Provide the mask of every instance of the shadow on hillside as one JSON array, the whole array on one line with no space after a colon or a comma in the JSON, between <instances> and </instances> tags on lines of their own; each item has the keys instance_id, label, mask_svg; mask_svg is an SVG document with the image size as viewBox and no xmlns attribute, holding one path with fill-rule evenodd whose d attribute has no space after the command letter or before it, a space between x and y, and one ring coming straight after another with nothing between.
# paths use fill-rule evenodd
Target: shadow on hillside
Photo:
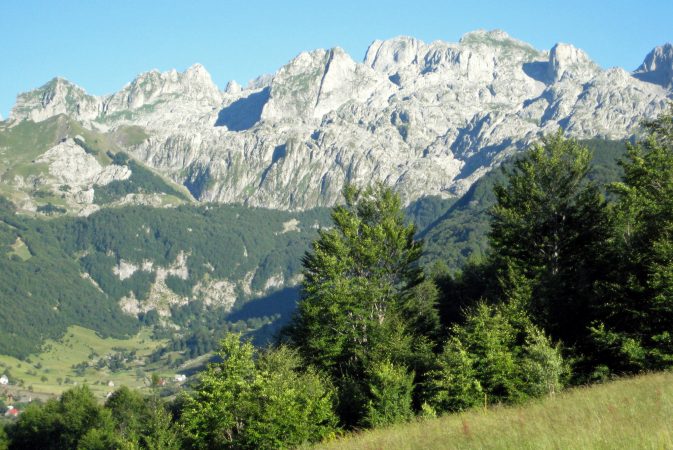
<instances>
[{"instance_id":1,"label":"shadow on hillside","mask_svg":"<svg viewBox=\"0 0 673 450\"><path fill-rule=\"evenodd\" d=\"M465 163L459 175L455 177L455 181L467 178L477 170L483 167L491 162L494 156L511 146L513 143L512 139L507 139L499 144L497 144L481 147L475 154L464 160Z\"/></svg>"},{"instance_id":2,"label":"shadow on hillside","mask_svg":"<svg viewBox=\"0 0 673 450\"><path fill-rule=\"evenodd\" d=\"M658 71L652 72L636 73L632 76L642 81L658 85L666 88L669 82L673 82L671 78L665 74Z\"/></svg>"},{"instance_id":3,"label":"shadow on hillside","mask_svg":"<svg viewBox=\"0 0 673 450\"><path fill-rule=\"evenodd\" d=\"M227 318L228 321L235 322L239 320L246 320L252 318L266 316L272 316L277 314L281 317L270 324L262 327L251 334L252 340L255 345L261 347L276 341L277 335L281 328L289 322L296 308L297 301L299 297L299 287L293 287L279 290L268 295L245 303L231 313Z\"/></svg>"},{"instance_id":4,"label":"shadow on hillside","mask_svg":"<svg viewBox=\"0 0 673 450\"><path fill-rule=\"evenodd\" d=\"M259 186L261 187L266 179L268 174L279 160L285 158L287 155L287 144L281 144L283 145L276 146L272 155L272 161L270 165L265 169L260 178Z\"/></svg>"},{"instance_id":5,"label":"shadow on hillside","mask_svg":"<svg viewBox=\"0 0 673 450\"><path fill-rule=\"evenodd\" d=\"M220 111L215 126L225 126L232 131L242 131L252 128L261 118L263 108L270 96L270 90L268 87L258 92L251 94L247 97L235 101L225 108Z\"/></svg>"},{"instance_id":6,"label":"shadow on hillside","mask_svg":"<svg viewBox=\"0 0 673 450\"><path fill-rule=\"evenodd\" d=\"M280 318L271 323L264 326L247 335L256 347L265 347L276 342L278 334L283 327L289 322L296 308L296 304L299 297L299 287L293 287L280 290L263 297L252 300L236 308L226 319L231 322L265 316L272 316L279 313ZM214 363L222 361L218 355L214 354L199 364L183 370L181 372L190 377L205 369L209 363Z\"/></svg>"},{"instance_id":7,"label":"shadow on hillside","mask_svg":"<svg viewBox=\"0 0 673 450\"><path fill-rule=\"evenodd\" d=\"M286 288L273 292L268 295L246 302L232 312L227 318L228 321L233 322L240 320L246 320L252 318L278 314L282 317L289 317L294 312L299 295L299 287L293 287L291 288Z\"/></svg>"},{"instance_id":8,"label":"shadow on hillside","mask_svg":"<svg viewBox=\"0 0 673 450\"><path fill-rule=\"evenodd\" d=\"M534 61L534 62L523 63L522 69L526 75L535 80L547 84L550 82L548 72L549 62L545 61Z\"/></svg>"}]
</instances>

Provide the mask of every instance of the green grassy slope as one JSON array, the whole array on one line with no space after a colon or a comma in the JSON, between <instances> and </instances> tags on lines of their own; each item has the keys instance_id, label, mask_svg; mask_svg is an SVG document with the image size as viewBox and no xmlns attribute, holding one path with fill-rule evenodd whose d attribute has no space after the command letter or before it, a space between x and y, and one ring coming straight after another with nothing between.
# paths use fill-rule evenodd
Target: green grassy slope
<instances>
[{"instance_id":1,"label":"green grassy slope","mask_svg":"<svg viewBox=\"0 0 673 450\"><path fill-rule=\"evenodd\" d=\"M108 155L115 164L128 167L132 173L131 177L125 180L115 180L104 186L95 186L94 190L95 192L94 199L97 204L102 205L123 199L125 195L141 193L148 194L165 194L172 197L177 200L177 203L190 202L193 200L191 196L185 188L179 187L131 158L125 152L119 152L116 154L109 153Z\"/></svg>"},{"instance_id":2,"label":"green grassy slope","mask_svg":"<svg viewBox=\"0 0 673 450\"><path fill-rule=\"evenodd\" d=\"M313 448L322 450L339 449L385 449L406 450L463 449L656 449L673 448L673 429L670 424L673 413L673 373L656 373L594 386L570 390L556 396L514 407L496 407L485 410L477 410L360 433Z\"/></svg>"},{"instance_id":3,"label":"green grassy slope","mask_svg":"<svg viewBox=\"0 0 673 450\"><path fill-rule=\"evenodd\" d=\"M146 357L160 345L163 341L151 339L150 329L143 329L136 335L127 339L102 338L93 331L77 326L68 327L65 335L59 339L46 341L42 352L30 355L23 360L0 354L0 373L7 373L11 383L8 388L13 394L31 395L27 393L57 395L77 384L88 384L96 395L102 399L112 388L107 383L112 380L115 386L124 385L138 389L148 387L148 374L158 368L147 365ZM123 368L112 370L106 362L112 358L124 353L125 359ZM161 370L158 373L169 378L171 374Z\"/></svg>"},{"instance_id":4,"label":"green grassy slope","mask_svg":"<svg viewBox=\"0 0 673 450\"><path fill-rule=\"evenodd\" d=\"M9 129L6 122L0 123L0 194L15 200L27 195L15 185L15 180L18 176L24 179L32 175L38 176L48 170L46 164L34 163L33 161L58 142L66 131L68 119L59 116L37 124L27 121L23 122Z\"/></svg>"}]
</instances>

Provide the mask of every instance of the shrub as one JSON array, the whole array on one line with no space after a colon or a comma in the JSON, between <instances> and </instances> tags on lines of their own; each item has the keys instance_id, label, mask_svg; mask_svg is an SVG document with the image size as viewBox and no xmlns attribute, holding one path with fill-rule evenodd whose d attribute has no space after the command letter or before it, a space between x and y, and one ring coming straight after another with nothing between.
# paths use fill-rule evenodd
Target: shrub
<instances>
[{"instance_id":1,"label":"shrub","mask_svg":"<svg viewBox=\"0 0 673 450\"><path fill-rule=\"evenodd\" d=\"M472 407L483 401L484 394L481 385L478 380L473 361L471 356L457 338L453 337L447 342L443 351L438 360L438 369L431 372L428 384L431 395L429 406L438 411L461 411Z\"/></svg>"},{"instance_id":2,"label":"shrub","mask_svg":"<svg viewBox=\"0 0 673 450\"><path fill-rule=\"evenodd\" d=\"M387 361L375 365L370 372L369 378L370 400L366 407L365 424L372 427L392 424L408 420L413 416L412 403L412 397L414 374L407 371L405 367L397 366Z\"/></svg>"},{"instance_id":3,"label":"shrub","mask_svg":"<svg viewBox=\"0 0 673 450\"><path fill-rule=\"evenodd\" d=\"M187 437L194 448L255 449L273 449L294 447L306 442L315 442L334 432L336 421L332 408L334 393L323 376L311 370L301 371L299 357L295 351L285 348L258 353L249 342L241 342L239 335L227 335L223 340L219 355L223 362L210 365L202 374L194 395L185 399L182 420Z\"/></svg>"},{"instance_id":4,"label":"shrub","mask_svg":"<svg viewBox=\"0 0 673 450\"><path fill-rule=\"evenodd\" d=\"M560 390L567 368L558 346L553 346L547 336L530 322L522 311L513 305L493 306L479 304L468 316L464 325L453 326L453 336L448 340L438 361L438 369L432 372L428 390L432 393L429 404L439 411L454 411L466 409L482 402L518 402L527 398L553 394Z\"/></svg>"}]
</instances>

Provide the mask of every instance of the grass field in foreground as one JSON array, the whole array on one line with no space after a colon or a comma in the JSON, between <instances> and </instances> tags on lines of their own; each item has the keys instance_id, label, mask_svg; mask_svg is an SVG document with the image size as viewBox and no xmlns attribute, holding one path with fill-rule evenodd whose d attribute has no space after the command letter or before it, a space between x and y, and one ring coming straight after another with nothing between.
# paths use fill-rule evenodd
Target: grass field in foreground
<instances>
[{"instance_id":1,"label":"grass field in foreground","mask_svg":"<svg viewBox=\"0 0 673 450\"><path fill-rule=\"evenodd\" d=\"M673 449L673 373L656 373L583 388L569 390L555 397L531 402L516 407L496 407L413 422L388 428L353 434L342 439L315 447L315 449L353 449L364 450L393 449L397 450L416 449L659 449Z\"/></svg>"}]
</instances>

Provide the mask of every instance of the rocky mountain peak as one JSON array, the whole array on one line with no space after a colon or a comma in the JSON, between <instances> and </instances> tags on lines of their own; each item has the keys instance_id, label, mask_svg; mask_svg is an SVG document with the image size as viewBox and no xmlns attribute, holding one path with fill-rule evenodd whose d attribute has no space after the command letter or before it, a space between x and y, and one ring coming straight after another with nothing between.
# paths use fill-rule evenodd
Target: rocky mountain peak
<instances>
[{"instance_id":1,"label":"rocky mountain peak","mask_svg":"<svg viewBox=\"0 0 673 450\"><path fill-rule=\"evenodd\" d=\"M496 29L491 31L483 30L477 30L464 34L459 41L459 45L464 48L476 48L488 54L492 53L503 54L508 56L514 53L520 54L529 59L534 59L542 54L528 43L514 38L502 30Z\"/></svg>"},{"instance_id":2,"label":"rocky mountain peak","mask_svg":"<svg viewBox=\"0 0 673 450\"><path fill-rule=\"evenodd\" d=\"M355 62L343 49L337 47L329 50L320 49L310 52L303 52L278 71L271 82L268 101L264 107L262 119L272 121L301 119L307 121L320 119L326 113L334 110L349 101L365 101L379 84L388 85L389 81L366 66Z\"/></svg>"},{"instance_id":3,"label":"rocky mountain peak","mask_svg":"<svg viewBox=\"0 0 673 450\"><path fill-rule=\"evenodd\" d=\"M624 138L637 131L640 121L658 115L673 97L669 76L671 45L655 51L634 75L621 69L601 70L584 52L568 44L558 44L548 52L539 50L498 30L467 33L459 43L436 41L428 43L406 36L371 43L363 63L356 62L340 48L303 52L272 75L263 75L243 88L231 81L225 93L219 91L204 68L198 64L181 73L152 71L141 75L114 96L93 97L63 80L22 95L15 109L15 117L41 119L63 112L76 119L95 118L95 124L82 119L84 125L124 136L126 125L141 129L146 138L122 141L128 154L188 188L198 200L296 210L338 203L344 182L365 183L377 180L393 185L407 202L425 195L456 196L465 192L472 183L507 157L543 135L562 129L570 136L582 139L596 137ZM659 85L643 82L664 79Z\"/></svg>"},{"instance_id":4,"label":"rocky mountain peak","mask_svg":"<svg viewBox=\"0 0 673 450\"><path fill-rule=\"evenodd\" d=\"M377 40L372 43L367 50L364 60L364 64L380 72L389 73L397 72L400 68L418 63L418 56L427 46L423 41L407 36L400 36L385 41Z\"/></svg>"},{"instance_id":5,"label":"rocky mountain peak","mask_svg":"<svg viewBox=\"0 0 673 450\"><path fill-rule=\"evenodd\" d=\"M271 73L267 73L259 76L249 81L246 87L248 89L252 89L252 90L270 87L271 84L275 75L275 74Z\"/></svg>"},{"instance_id":6,"label":"rocky mountain peak","mask_svg":"<svg viewBox=\"0 0 673 450\"><path fill-rule=\"evenodd\" d=\"M213 82L209 73L203 65L199 63L196 63L191 66L185 70L184 74L186 78L200 79L209 82Z\"/></svg>"},{"instance_id":7,"label":"rocky mountain peak","mask_svg":"<svg viewBox=\"0 0 673 450\"><path fill-rule=\"evenodd\" d=\"M241 85L234 80L230 80L227 84L225 89L225 93L230 94L239 94L242 90L242 89Z\"/></svg>"},{"instance_id":8,"label":"rocky mountain peak","mask_svg":"<svg viewBox=\"0 0 673 450\"><path fill-rule=\"evenodd\" d=\"M215 83L214 83L210 74L203 65L197 63L187 69L182 76L182 83L190 86L205 95L219 98L219 89Z\"/></svg>"},{"instance_id":9,"label":"rocky mountain peak","mask_svg":"<svg viewBox=\"0 0 673 450\"><path fill-rule=\"evenodd\" d=\"M655 48L645 57L644 62L634 72L635 77L644 81L660 85L666 88L673 88L673 46L670 42L666 44Z\"/></svg>"},{"instance_id":10,"label":"rocky mountain peak","mask_svg":"<svg viewBox=\"0 0 673 450\"><path fill-rule=\"evenodd\" d=\"M550 80L555 82L561 80L565 77L581 82L587 81L600 72L600 68L595 64L583 50L577 48L572 45L563 43L557 43L551 50L549 54L549 63L547 73Z\"/></svg>"},{"instance_id":11,"label":"rocky mountain peak","mask_svg":"<svg viewBox=\"0 0 673 450\"><path fill-rule=\"evenodd\" d=\"M97 98L87 94L85 90L65 79L60 77L55 77L44 85L32 91L20 94L15 105L10 114L10 119L15 120L28 119L37 122L59 114L65 114L80 118L88 119L95 118L100 112L100 104Z\"/></svg>"},{"instance_id":12,"label":"rocky mountain peak","mask_svg":"<svg viewBox=\"0 0 673 450\"><path fill-rule=\"evenodd\" d=\"M222 101L221 93L212 80L210 75L202 65L196 64L181 73L174 70L161 73L156 69L139 75L119 92L109 97L105 102L105 109L106 113L139 108L145 105L153 104L162 99L179 97L185 100L195 100L218 105Z\"/></svg>"},{"instance_id":13,"label":"rocky mountain peak","mask_svg":"<svg viewBox=\"0 0 673 450\"><path fill-rule=\"evenodd\" d=\"M458 82L466 81L470 82L487 83L491 82L498 76L505 77L516 70L520 70L523 63L533 62L547 59L547 55L537 50L525 42L517 40L500 30L478 30L464 35L457 44L440 41L435 41L429 44L414 38L403 36L384 41L374 41L370 46L365 56L364 63L375 70L387 74L394 83L401 87L415 85L427 75L436 74L424 80L422 84L438 82L450 78Z\"/></svg>"},{"instance_id":14,"label":"rocky mountain peak","mask_svg":"<svg viewBox=\"0 0 673 450\"><path fill-rule=\"evenodd\" d=\"M522 42L513 38L507 33L500 29L488 30L479 29L464 34L459 41L460 44L487 44L489 45L506 43L511 42Z\"/></svg>"},{"instance_id":15,"label":"rocky mountain peak","mask_svg":"<svg viewBox=\"0 0 673 450\"><path fill-rule=\"evenodd\" d=\"M85 90L63 78L57 77L37 89L19 95L10 116L12 120L21 120L28 119L38 122L59 114L65 114L79 121L89 121L103 118L122 111L136 110L147 105L153 105L163 101L174 101L178 99L183 102L196 102L213 106L220 105L222 101L222 94L212 80L210 75L202 65L196 63L182 73L172 70L163 73L155 69L138 75L133 81L127 84L117 93L107 96L94 96L87 94Z\"/></svg>"}]
</instances>

